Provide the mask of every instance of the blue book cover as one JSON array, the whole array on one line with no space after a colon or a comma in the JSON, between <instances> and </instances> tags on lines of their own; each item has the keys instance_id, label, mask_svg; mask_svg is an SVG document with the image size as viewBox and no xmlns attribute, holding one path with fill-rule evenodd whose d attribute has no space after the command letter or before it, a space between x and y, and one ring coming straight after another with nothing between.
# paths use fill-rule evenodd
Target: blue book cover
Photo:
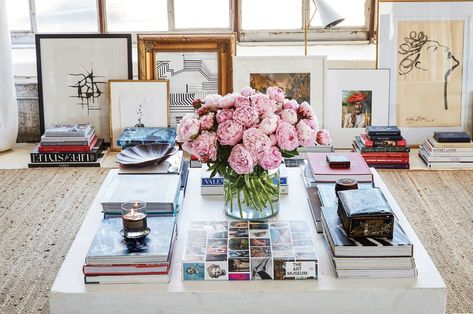
<instances>
[{"instance_id":1,"label":"blue book cover","mask_svg":"<svg viewBox=\"0 0 473 314\"><path fill-rule=\"evenodd\" d=\"M395 136L399 136L401 133L400 129L396 126L369 126L367 127L366 128L366 133L371 136L388 136L392 135Z\"/></svg>"},{"instance_id":2,"label":"blue book cover","mask_svg":"<svg viewBox=\"0 0 473 314\"><path fill-rule=\"evenodd\" d=\"M127 127L123 132L117 140L117 145L124 147L136 145L141 144L149 144L153 143L168 144L174 147L176 140L176 128L152 127Z\"/></svg>"},{"instance_id":3,"label":"blue book cover","mask_svg":"<svg viewBox=\"0 0 473 314\"><path fill-rule=\"evenodd\" d=\"M438 142L467 142L465 143L471 142L471 137L465 132L434 132L434 139Z\"/></svg>"},{"instance_id":4,"label":"blue book cover","mask_svg":"<svg viewBox=\"0 0 473 314\"><path fill-rule=\"evenodd\" d=\"M123 227L122 218L111 218L103 220L90 248L86 258L86 264L122 264L126 263L131 264L162 262L168 261L171 253L173 240L175 233L175 217L147 217L147 225L151 232L141 241L136 240L128 241L120 234Z\"/></svg>"}]
</instances>

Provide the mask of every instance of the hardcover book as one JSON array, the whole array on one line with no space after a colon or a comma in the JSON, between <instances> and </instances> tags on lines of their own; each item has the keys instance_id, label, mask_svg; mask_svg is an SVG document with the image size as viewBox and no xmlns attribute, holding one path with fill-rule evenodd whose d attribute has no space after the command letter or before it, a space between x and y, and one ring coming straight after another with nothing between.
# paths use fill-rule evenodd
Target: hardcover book
<instances>
[{"instance_id":1,"label":"hardcover book","mask_svg":"<svg viewBox=\"0 0 473 314\"><path fill-rule=\"evenodd\" d=\"M39 152L37 145L30 154L31 163L48 163L52 162L61 163L84 162L96 162L99 158L101 154L103 149L104 143L102 139L101 139L96 142L94 146L90 152Z\"/></svg>"},{"instance_id":2,"label":"hardcover book","mask_svg":"<svg viewBox=\"0 0 473 314\"><path fill-rule=\"evenodd\" d=\"M123 132L117 140L117 144L123 148L140 144L158 143L167 144L174 146L176 141L176 128L152 127L127 127Z\"/></svg>"},{"instance_id":3,"label":"hardcover book","mask_svg":"<svg viewBox=\"0 0 473 314\"><path fill-rule=\"evenodd\" d=\"M465 132L434 132L434 136L433 137L436 141L440 143L447 142L451 142L470 143L471 141L471 137Z\"/></svg>"},{"instance_id":4,"label":"hardcover book","mask_svg":"<svg viewBox=\"0 0 473 314\"><path fill-rule=\"evenodd\" d=\"M402 134L401 133L400 129L396 126L370 126L366 127L366 133L370 136L391 136L391 135L395 136L399 136Z\"/></svg>"},{"instance_id":5,"label":"hardcover book","mask_svg":"<svg viewBox=\"0 0 473 314\"><path fill-rule=\"evenodd\" d=\"M394 225L394 215L381 190L377 188L370 188L368 189L360 189L340 191L338 193L339 198L338 209L338 213L343 226L349 237L381 237L392 238Z\"/></svg>"},{"instance_id":6,"label":"hardcover book","mask_svg":"<svg viewBox=\"0 0 473 314\"><path fill-rule=\"evenodd\" d=\"M401 146L405 146L408 144L407 143L404 139L400 140L370 140L366 134L361 134L361 142L367 147L372 147L379 146L384 147Z\"/></svg>"},{"instance_id":7,"label":"hardcover book","mask_svg":"<svg viewBox=\"0 0 473 314\"><path fill-rule=\"evenodd\" d=\"M334 256L339 257L394 257L398 256L413 257L413 245L408 238L399 223L395 220L394 230L392 239L386 238L350 238L345 231L337 213L337 207L322 207L322 220L324 227L324 234L332 251Z\"/></svg>"},{"instance_id":8,"label":"hardcover book","mask_svg":"<svg viewBox=\"0 0 473 314\"><path fill-rule=\"evenodd\" d=\"M38 149L38 151L42 153L55 152L91 152L96 144L98 140L96 136L95 135L87 145L79 145L75 146L71 145L47 145L39 144Z\"/></svg>"},{"instance_id":9,"label":"hardcover book","mask_svg":"<svg viewBox=\"0 0 473 314\"><path fill-rule=\"evenodd\" d=\"M64 143L71 142L85 142L90 143L91 139L95 136L95 129L91 128L89 131L86 135L82 136L64 136L58 137L54 136L54 137L42 135L41 138L41 144L46 143L53 143L57 145L61 142L66 142Z\"/></svg>"},{"instance_id":10,"label":"hardcover book","mask_svg":"<svg viewBox=\"0 0 473 314\"><path fill-rule=\"evenodd\" d=\"M53 124L48 127L45 131L44 135L47 137L83 137L87 135L91 129L91 124Z\"/></svg>"},{"instance_id":11,"label":"hardcover book","mask_svg":"<svg viewBox=\"0 0 473 314\"><path fill-rule=\"evenodd\" d=\"M354 143L355 147L356 150L360 152L410 152L410 147L406 146L385 147L379 146L371 147L367 147L362 143L361 138L360 136L356 136L355 139L356 139Z\"/></svg>"},{"instance_id":12,"label":"hardcover book","mask_svg":"<svg viewBox=\"0 0 473 314\"><path fill-rule=\"evenodd\" d=\"M440 142L436 141L433 137L430 137L425 140L425 143L428 143L433 149L434 150L442 151L447 150L453 150L468 151L473 152L473 142Z\"/></svg>"},{"instance_id":13,"label":"hardcover book","mask_svg":"<svg viewBox=\"0 0 473 314\"><path fill-rule=\"evenodd\" d=\"M352 152L352 153L347 152L343 154L350 160L350 168L340 169L330 168L330 167L326 159L328 154L318 153L308 153L307 156L310 166L313 172L314 176L316 182L334 182L339 179L344 178L351 178L356 180L359 182L372 182L372 174L365 161L359 153Z\"/></svg>"},{"instance_id":14,"label":"hardcover book","mask_svg":"<svg viewBox=\"0 0 473 314\"><path fill-rule=\"evenodd\" d=\"M150 229L149 235L142 240L126 240L120 233L123 227L122 218L111 218L102 220L101 225L92 243L85 260L85 265L109 265L150 264L158 264L169 261L176 232L176 222L174 217L147 217L147 225Z\"/></svg>"},{"instance_id":15,"label":"hardcover book","mask_svg":"<svg viewBox=\"0 0 473 314\"><path fill-rule=\"evenodd\" d=\"M280 280L317 279L318 275L318 261L311 229L309 223L305 221L260 221L256 222L238 221L192 221L187 236L187 243L182 262L182 268L183 280L265 280L269 279Z\"/></svg>"},{"instance_id":16,"label":"hardcover book","mask_svg":"<svg viewBox=\"0 0 473 314\"><path fill-rule=\"evenodd\" d=\"M320 183L316 185L317 193L320 199L321 205L321 206L326 207L338 206L338 198L336 194L335 193L335 183ZM371 188L373 187L373 183L358 183L358 189Z\"/></svg>"}]
</instances>

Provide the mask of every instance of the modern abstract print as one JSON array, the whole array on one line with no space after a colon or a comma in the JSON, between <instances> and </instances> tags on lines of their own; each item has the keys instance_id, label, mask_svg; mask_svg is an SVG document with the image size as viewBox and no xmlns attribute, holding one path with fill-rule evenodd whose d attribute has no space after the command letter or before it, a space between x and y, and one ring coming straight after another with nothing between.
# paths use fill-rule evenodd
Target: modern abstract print
<instances>
[{"instance_id":1,"label":"modern abstract print","mask_svg":"<svg viewBox=\"0 0 473 314\"><path fill-rule=\"evenodd\" d=\"M98 100L103 93L106 87L107 81L101 76L94 75L93 66L92 64L89 69L81 65L82 71L78 73L69 73L69 79L73 81L73 85L68 85L72 89L70 98L77 98L79 102L75 105L80 105L83 110L86 110L88 116L91 114L91 111L98 110L102 110L102 109Z\"/></svg>"},{"instance_id":2,"label":"modern abstract print","mask_svg":"<svg viewBox=\"0 0 473 314\"><path fill-rule=\"evenodd\" d=\"M463 52L464 22L460 20L446 20L442 21L398 21L397 50L397 121L399 126L408 127L453 127L461 125L463 66Z\"/></svg>"},{"instance_id":3,"label":"modern abstract print","mask_svg":"<svg viewBox=\"0 0 473 314\"><path fill-rule=\"evenodd\" d=\"M213 94L218 94L218 56L216 52L156 52L156 59L157 75L158 79L165 79L170 81L170 115L171 126L175 127L186 114L193 112L192 103L194 99L199 98L203 99L206 95Z\"/></svg>"},{"instance_id":4,"label":"modern abstract print","mask_svg":"<svg viewBox=\"0 0 473 314\"><path fill-rule=\"evenodd\" d=\"M310 98L310 73L250 73L250 86L256 90L257 92L266 93L267 87L273 86L277 86L283 89L288 99L295 99L300 103L304 101L311 103Z\"/></svg>"}]
</instances>

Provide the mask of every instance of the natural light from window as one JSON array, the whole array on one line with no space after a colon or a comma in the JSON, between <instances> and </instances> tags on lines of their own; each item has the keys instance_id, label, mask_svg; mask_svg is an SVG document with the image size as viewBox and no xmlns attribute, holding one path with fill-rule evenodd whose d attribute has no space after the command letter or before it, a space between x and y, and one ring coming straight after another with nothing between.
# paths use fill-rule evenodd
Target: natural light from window
<instances>
[{"instance_id":1,"label":"natural light from window","mask_svg":"<svg viewBox=\"0 0 473 314\"><path fill-rule=\"evenodd\" d=\"M208 28L230 28L230 2L227 0L196 0L192 1L186 0L174 0L175 22L175 27L179 29L194 28L199 28L203 29Z\"/></svg>"},{"instance_id":2,"label":"natural light from window","mask_svg":"<svg viewBox=\"0 0 473 314\"><path fill-rule=\"evenodd\" d=\"M167 0L136 0L132 1L128 0L106 0L107 24L108 31L113 32L140 31L167 31L168 27Z\"/></svg>"},{"instance_id":3,"label":"natural light from window","mask_svg":"<svg viewBox=\"0 0 473 314\"><path fill-rule=\"evenodd\" d=\"M39 32L98 32L97 13L97 5L96 0L83 0L79 1L61 0L41 0L36 2L36 12Z\"/></svg>"},{"instance_id":4,"label":"natural light from window","mask_svg":"<svg viewBox=\"0 0 473 314\"><path fill-rule=\"evenodd\" d=\"M242 30L256 30L279 29L300 29L302 26L302 2L294 0L242 0L241 6L242 14Z\"/></svg>"},{"instance_id":5,"label":"natural light from window","mask_svg":"<svg viewBox=\"0 0 473 314\"><path fill-rule=\"evenodd\" d=\"M27 31L31 30L31 26L29 12L29 0L7 0L6 3L7 12L9 28L12 30L21 31Z\"/></svg>"},{"instance_id":6,"label":"natural light from window","mask_svg":"<svg viewBox=\"0 0 473 314\"><path fill-rule=\"evenodd\" d=\"M331 0L326 2L345 19L344 21L336 26L343 27L360 27L365 26L365 0ZM317 12L313 20L312 21L311 26L316 27L322 27L321 22ZM314 10L313 3L314 2L310 1L311 5L311 11L313 14Z\"/></svg>"}]
</instances>

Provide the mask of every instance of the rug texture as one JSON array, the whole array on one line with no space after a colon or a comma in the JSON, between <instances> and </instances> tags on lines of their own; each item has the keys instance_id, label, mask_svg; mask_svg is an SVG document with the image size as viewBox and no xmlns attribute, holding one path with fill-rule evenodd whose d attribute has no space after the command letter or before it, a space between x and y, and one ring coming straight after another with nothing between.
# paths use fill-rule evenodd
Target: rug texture
<instances>
[{"instance_id":1,"label":"rug texture","mask_svg":"<svg viewBox=\"0 0 473 314\"><path fill-rule=\"evenodd\" d=\"M85 215L109 169L74 168L43 169L0 170L0 313L48 313L48 294L56 275L83 220ZM382 171L380 173L438 268L447 285L448 292L447 313L473 313L473 171Z\"/></svg>"},{"instance_id":2,"label":"rug texture","mask_svg":"<svg viewBox=\"0 0 473 314\"><path fill-rule=\"evenodd\" d=\"M0 170L0 313L49 313L48 295L57 273L94 198L106 175L110 169L96 168L46 168L38 169Z\"/></svg>"},{"instance_id":3,"label":"rug texture","mask_svg":"<svg viewBox=\"0 0 473 314\"><path fill-rule=\"evenodd\" d=\"M473 313L473 171L412 171L380 171L381 176L402 209L407 218L437 267L447 287L447 313Z\"/></svg>"}]
</instances>

